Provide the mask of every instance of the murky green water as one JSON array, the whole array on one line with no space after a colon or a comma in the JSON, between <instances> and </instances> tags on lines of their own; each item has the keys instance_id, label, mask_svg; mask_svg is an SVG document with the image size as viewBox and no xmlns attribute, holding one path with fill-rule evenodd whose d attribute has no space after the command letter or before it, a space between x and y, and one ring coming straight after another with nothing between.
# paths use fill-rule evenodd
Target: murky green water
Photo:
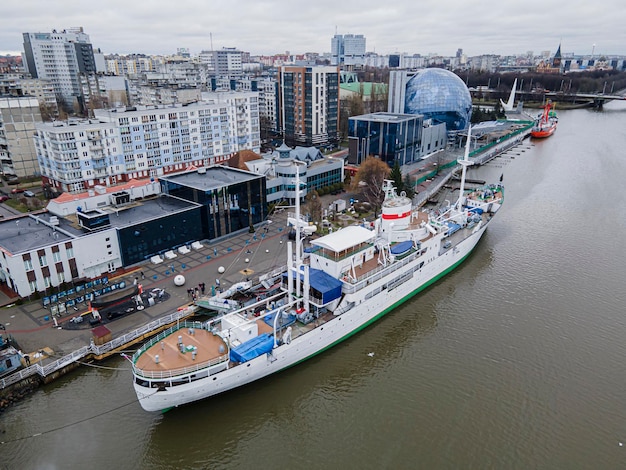
<instances>
[{"instance_id":1,"label":"murky green water","mask_svg":"<svg viewBox=\"0 0 626 470\"><path fill-rule=\"evenodd\" d=\"M520 149L470 172L470 177L495 181L504 173L506 204L471 257L458 270L360 334L328 352L292 370L228 394L160 415L143 412L135 399L128 370L83 369L39 391L0 416L0 440L10 442L0 446L0 467L30 469L117 468L121 469L226 468L499 468L624 468L626 461L626 410L626 288L626 202L623 189L626 175L626 107L611 103L600 113L582 110L559 112L560 126L552 138L538 142L525 141ZM107 363L111 367L127 368L121 359Z\"/></svg>"}]
</instances>

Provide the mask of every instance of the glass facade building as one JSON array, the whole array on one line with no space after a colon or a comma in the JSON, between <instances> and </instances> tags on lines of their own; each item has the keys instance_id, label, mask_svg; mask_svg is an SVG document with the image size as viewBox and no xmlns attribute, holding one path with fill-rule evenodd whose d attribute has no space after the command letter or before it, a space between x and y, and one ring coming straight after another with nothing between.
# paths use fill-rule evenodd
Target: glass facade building
<instances>
[{"instance_id":1,"label":"glass facade building","mask_svg":"<svg viewBox=\"0 0 626 470\"><path fill-rule=\"evenodd\" d=\"M123 265L127 266L142 262L155 254L204 238L201 226L201 211L199 207L194 207L184 211L180 211L131 226L118 229L119 246Z\"/></svg>"},{"instance_id":2,"label":"glass facade building","mask_svg":"<svg viewBox=\"0 0 626 470\"><path fill-rule=\"evenodd\" d=\"M201 174L195 171L169 177L162 177L160 181L164 193L189 201L201 204L200 219L201 235L197 239L214 239L244 229L248 229L250 225L262 222L267 214L266 189L265 177L238 170L221 167L211 167Z\"/></svg>"},{"instance_id":3,"label":"glass facade building","mask_svg":"<svg viewBox=\"0 0 626 470\"><path fill-rule=\"evenodd\" d=\"M468 89L464 82L455 74L447 70L436 68L419 70L406 84L406 88L404 112L408 114L422 114L425 119L431 119L436 122L445 122L447 127L448 131L466 129L470 122L472 107L472 100Z\"/></svg>"},{"instance_id":4,"label":"glass facade building","mask_svg":"<svg viewBox=\"0 0 626 470\"><path fill-rule=\"evenodd\" d=\"M420 158L419 151L422 137L423 119L421 115L398 114L386 113L381 112L368 114L349 118L348 129L350 153L348 161L352 164L361 164L367 156L373 155L384 161L391 167L396 161L401 165L408 164Z\"/></svg>"}]
</instances>

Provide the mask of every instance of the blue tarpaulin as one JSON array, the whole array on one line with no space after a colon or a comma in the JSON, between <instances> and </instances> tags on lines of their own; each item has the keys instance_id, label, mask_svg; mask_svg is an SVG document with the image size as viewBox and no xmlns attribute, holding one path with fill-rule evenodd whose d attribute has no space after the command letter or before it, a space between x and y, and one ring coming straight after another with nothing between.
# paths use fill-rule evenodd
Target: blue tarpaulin
<instances>
[{"instance_id":1,"label":"blue tarpaulin","mask_svg":"<svg viewBox=\"0 0 626 470\"><path fill-rule=\"evenodd\" d=\"M321 270L309 268L309 280L311 288L320 293L322 297L322 304L326 304L340 297L341 297L342 283L341 281L333 277ZM301 274L299 279L303 280L303 275ZM283 277L288 276L284 272Z\"/></svg>"},{"instance_id":2,"label":"blue tarpaulin","mask_svg":"<svg viewBox=\"0 0 626 470\"><path fill-rule=\"evenodd\" d=\"M296 321L295 315L291 314L285 315L281 314L277 321L277 328L284 327L290 325ZM274 317L276 314L276 312L273 312L263 317L264 322L269 326L273 328L274 324Z\"/></svg>"},{"instance_id":3,"label":"blue tarpaulin","mask_svg":"<svg viewBox=\"0 0 626 470\"><path fill-rule=\"evenodd\" d=\"M476 207L469 209L469 211L467 212L474 213L481 215L483 214L483 209L478 207Z\"/></svg>"},{"instance_id":4,"label":"blue tarpaulin","mask_svg":"<svg viewBox=\"0 0 626 470\"><path fill-rule=\"evenodd\" d=\"M409 241L404 241L393 245L390 250L391 254L397 255L402 254L406 252L410 249L411 249L413 245L413 241L407 240Z\"/></svg>"},{"instance_id":5,"label":"blue tarpaulin","mask_svg":"<svg viewBox=\"0 0 626 470\"><path fill-rule=\"evenodd\" d=\"M273 336L267 333L265 333L247 341L240 345L231 349L230 352L230 360L236 362L242 363L253 359L272 350L274 345L274 341Z\"/></svg>"},{"instance_id":6,"label":"blue tarpaulin","mask_svg":"<svg viewBox=\"0 0 626 470\"><path fill-rule=\"evenodd\" d=\"M454 233L460 229L461 227L461 226L455 223L451 222L447 222L448 228L448 235L450 235Z\"/></svg>"}]
</instances>

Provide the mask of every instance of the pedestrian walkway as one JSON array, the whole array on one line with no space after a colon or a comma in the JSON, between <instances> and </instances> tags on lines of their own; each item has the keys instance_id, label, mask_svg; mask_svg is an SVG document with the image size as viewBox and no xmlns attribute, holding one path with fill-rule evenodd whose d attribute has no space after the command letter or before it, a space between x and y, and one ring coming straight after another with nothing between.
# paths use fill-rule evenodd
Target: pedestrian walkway
<instances>
[{"instance_id":1,"label":"pedestrian walkway","mask_svg":"<svg viewBox=\"0 0 626 470\"><path fill-rule=\"evenodd\" d=\"M177 309L192 302L187 290L204 283L208 295L218 279L222 288L269 271L286 264L287 211L271 216L272 223L266 222L253 233L244 232L210 242L202 241L203 248L183 254L176 252L177 257L157 265L147 261L127 269L122 275L112 276L109 280L118 282L124 280L129 286L136 281L141 284L144 291L163 287L170 295L170 299L107 323L107 327L115 337ZM0 323L6 327L6 334L12 335L25 354L49 346L56 354L67 353L89 344L91 337L91 329L70 329L62 327L74 316L79 315L89 309L85 304L77 311L70 311L61 318L53 318L49 310L43 307L41 301L32 302L0 308ZM184 275L185 283L180 287L173 284L176 275ZM224 273L220 273L220 267L224 267Z\"/></svg>"}]
</instances>

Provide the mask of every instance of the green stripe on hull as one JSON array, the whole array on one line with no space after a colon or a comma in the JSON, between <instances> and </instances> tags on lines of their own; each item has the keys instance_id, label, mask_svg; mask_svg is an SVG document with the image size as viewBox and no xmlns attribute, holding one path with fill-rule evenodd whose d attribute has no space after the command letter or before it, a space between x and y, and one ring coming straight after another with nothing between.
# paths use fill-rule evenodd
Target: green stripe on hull
<instances>
[{"instance_id":1,"label":"green stripe on hull","mask_svg":"<svg viewBox=\"0 0 626 470\"><path fill-rule=\"evenodd\" d=\"M420 286L392 305L381 312L373 318L355 329L333 343L309 356L295 363L278 370L263 378L265 378L297 365L331 348L349 338L376 321L426 288L448 274L466 260L469 255L473 252L474 247L466 255L453 265ZM174 407L167 407L160 412L165 413ZM225 393L225 391L219 393Z\"/></svg>"},{"instance_id":2,"label":"green stripe on hull","mask_svg":"<svg viewBox=\"0 0 626 470\"><path fill-rule=\"evenodd\" d=\"M452 271L467 259L467 257L474 251L475 245L463 258L439 274L423 284L395 303L362 325L358 327L330 345L299 361L276 372L282 371L299 364L331 348L347 339L381 318L382 317L420 292Z\"/></svg>"}]
</instances>

